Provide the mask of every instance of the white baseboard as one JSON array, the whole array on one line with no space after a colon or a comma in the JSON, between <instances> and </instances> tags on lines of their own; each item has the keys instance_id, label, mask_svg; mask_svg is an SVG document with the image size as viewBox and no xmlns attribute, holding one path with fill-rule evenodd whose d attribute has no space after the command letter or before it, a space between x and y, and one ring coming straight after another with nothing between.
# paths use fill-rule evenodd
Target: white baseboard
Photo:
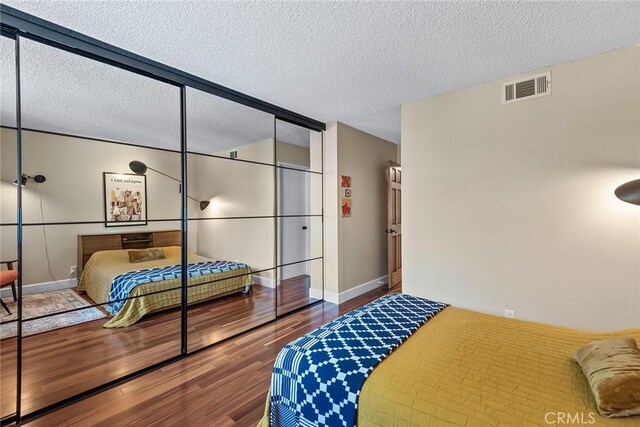
<instances>
[{"instance_id":1,"label":"white baseboard","mask_svg":"<svg viewBox=\"0 0 640 427\"><path fill-rule=\"evenodd\" d=\"M77 279L72 278L48 282L37 283L25 285L22 288L22 295L30 295L56 290L70 288L75 288L77 285ZM0 298L12 298L12 291L10 286L0 289Z\"/></svg>"},{"instance_id":2,"label":"white baseboard","mask_svg":"<svg viewBox=\"0 0 640 427\"><path fill-rule=\"evenodd\" d=\"M335 304L341 304L347 301L384 285L388 282L388 275L385 275L349 289L339 293L329 292L325 292L325 301Z\"/></svg>"},{"instance_id":3,"label":"white baseboard","mask_svg":"<svg viewBox=\"0 0 640 427\"><path fill-rule=\"evenodd\" d=\"M275 284L275 280L273 279L268 278L256 275L253 275L253 280L255 284L267 287L272 289L276 287Z\"/></svg>"}]
</instances>

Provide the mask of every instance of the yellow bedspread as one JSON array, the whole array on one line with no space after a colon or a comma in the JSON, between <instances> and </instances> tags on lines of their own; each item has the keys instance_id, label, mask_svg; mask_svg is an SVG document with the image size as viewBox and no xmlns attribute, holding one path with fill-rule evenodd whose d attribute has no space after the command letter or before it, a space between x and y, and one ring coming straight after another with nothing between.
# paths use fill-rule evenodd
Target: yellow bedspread
<instances>
[{"instance_id":1,"label":"yellow bedspread","mask_svg":"<svg viewBox=\"0 0 640 427\"><path fill-rule=\"evenodd\" d=\"M132 264L129 261L127 250L114 250L95 252L85 266L77 288L78 292L86 292L92 300L98 303L108 303L108 297L113 279L118 275L131 271L177 264L181 263L181 247L164 247L165 259L156 260ZM129 297L122 309L103 326L109 328L126 327L132 325L146 314L181 305L180 279L149 283L137 286L130 292ZM189 278L188 283L188 304L199 302L213 297L240 290L252 284L251 270L247 268L232 271ZM209 259L189 252L188 257L188 262L212 261ZM164 290L165 292L153 293Z\"/></svg>"},{"instance_id":2,"label":"yellow bedspread","mask_svg":"<svg viewBox=\"0 0 640 427\"><path fill-rule=\"evenodd\" d=\"M434 317L374 369L364 385L358 402L358 426L480 426L581 425L640 425L640 416L622 419L605 419L599 415L587 383L579 367L570 357L574 350L589 342L615 336L628 336L640 341L640 328L606 333L590 332L492 316L450 306ZM265 415L259 425L268 427L268 404Z\"/></svg>"}]
</instances>

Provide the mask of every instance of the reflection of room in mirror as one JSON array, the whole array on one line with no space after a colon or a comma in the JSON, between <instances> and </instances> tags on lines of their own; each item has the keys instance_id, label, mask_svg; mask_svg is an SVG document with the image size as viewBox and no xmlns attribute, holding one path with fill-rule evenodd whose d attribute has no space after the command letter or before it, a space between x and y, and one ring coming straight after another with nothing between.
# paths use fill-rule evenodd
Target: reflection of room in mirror
<instances>
[{"instance_id":1,"label":"reflection of room in mirror","mask_svg":"<svg viewBox=\"0 0 640 427\"><path fill-rule=\"evenodd\" d=\"M277 162L287 163L296 165L302 169L318 172L322 170L322 133L312 130L280 120L276 120L276 135L277 145L276 150Z\"/></svg>"},{"instance_id":2,"label":"reflection of room in mirror","mask_svg":"<svg viewBox=\"0 0 640 427\"><path fill-rule=\"evenodd\" d=\"M161 82L27 39L21 39L21 82L22 126L26 128L137 144L156 148L180 150L180 124L179 89ZM15 115L14 109L2 102L2 114Z\"/></svg>"},{"instance_id":3,"label":"reflection of room in mirror","mask_svg":"<svg viewBox=\"0 0 640 427\"><path fill-rule=\"evenodd\" d=\"M321 300L324 298L323 287L324 289L323 277L322 260L317 259L310 261L302 262L295 264L296 270L289 270L289 275L284 267L279 269L278 293L278 301L277 314L281 315Z\"/></svg>"},{"instance_id":4,"label":"reflection of room in mirror","mask_svg":"<svg viewBox=\"0 0 640 427\"><path fill-rule=\"evenodd\" d=\"M322 123L306 118L302 123L316 122L315 130L274 119L285 110L238 93L234 101L188 86L181 93L181 82L151 79L147 70L140 74L92 58L22 37L20 71L21 135L16 128L16 83L14 41L2 36L1 52L0 155L0 260L20 258L19 297L14 301L10 286L1 286L0 296L8 309L0 314L1 418L13 415L19 401L23 417L87 392L275 320L277 316L322 299ZM292 229L303 238L299 247L277 233ZM26 176L46 175L46 182L30 178L20 187L19 167ZM216 84L206 88L226 97ZM18 325L22 331L22 347L17 342ZM16 319L19 304L22 308L22 320ZM22 388L21 396L16 396L18 382Z\"/></svg>"},{"instance_id":5,"label":"reflection of room in mirror","mask_svg":"<svg viewBox=\"0 0 640 427\"><path fill-rule=\"evenodd\" d=\"M186 97L188 115L187 116L188 148L189 152L213 155L230 159L245 160L269 164L273 164L273 123L274 117L270 114L194 89L187 88Z\"/></svg>"}]
</instances>

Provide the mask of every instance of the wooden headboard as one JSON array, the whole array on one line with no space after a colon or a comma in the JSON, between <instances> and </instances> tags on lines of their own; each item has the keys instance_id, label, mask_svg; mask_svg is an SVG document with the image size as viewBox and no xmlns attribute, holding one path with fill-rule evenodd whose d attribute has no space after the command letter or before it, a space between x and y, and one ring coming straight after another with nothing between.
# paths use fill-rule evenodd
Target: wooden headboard
<instances>
[{"instance_id":1,"label":"wooden headboard","mask_svg":"<svg viewBox=\"0 0 640 427\"><path fill-rule=\"evenodd\" d=\"M78 235L77 250L77 276L79 277L86 263L93 253L104 250L125 249L140 249L156 247L173 246L181 246L181 230L170 230L168 231L136 232L130 233Z\"/></svg>"}]
</instances>

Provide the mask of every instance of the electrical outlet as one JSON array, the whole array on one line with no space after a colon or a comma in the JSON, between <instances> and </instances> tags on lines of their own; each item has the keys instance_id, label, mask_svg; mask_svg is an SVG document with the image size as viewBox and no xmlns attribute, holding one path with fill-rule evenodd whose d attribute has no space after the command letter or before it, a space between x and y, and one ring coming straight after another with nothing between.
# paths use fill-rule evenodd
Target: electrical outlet
<instances>
[{"instance_id":1,"label":"electrical outlet","mask_svg":"<svg viewBox=\"0 0 640 427\"><path fill-rule=\"evenodd\" d=\"M504 315L506 318L515 319L515 312L514 310L506 309L504 311Z\"/></svg>"},{"instance_id":2,"label":"electrical outlet","mask_svg":"<svg viewBox=\"0 0 640 427\"><path fill-rule=\"evenodd\" d=\"M77 266L74 265L70 267L70 272L69 277L72 278L76 278L77 276Z\"/></svg>"}]
</instances>

